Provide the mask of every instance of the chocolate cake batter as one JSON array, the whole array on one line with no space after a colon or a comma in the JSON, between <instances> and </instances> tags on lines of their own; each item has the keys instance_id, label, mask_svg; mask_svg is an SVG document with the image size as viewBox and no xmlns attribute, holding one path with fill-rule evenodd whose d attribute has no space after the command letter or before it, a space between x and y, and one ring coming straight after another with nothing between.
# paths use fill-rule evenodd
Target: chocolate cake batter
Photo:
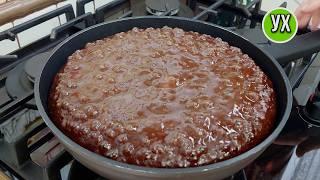
<instances>
[{"instance_id":1,"label":"chocolate cake batter","mask_svg":"<svg viewBox=\"0 0 320 180\"><path fill-rule=\"evenodd\" d=\"M49 99L49 107L51 116L58 127L77 143L90 150L112 159L126 163L152 167L193 167L218 162L235 156L253 147L262 141L272 130L276 114L276 104L275 93L270 80L248 55L242 53L240 49L229 45L220 39L194 32L186 32L178 28L163 27L156 29L152 28L142 29L134 28L127 32L122 32L110 37L87 44L84 49L79 50L70 56L66 64L56 76L51 91Z\"/></svg>"}]
</instances>

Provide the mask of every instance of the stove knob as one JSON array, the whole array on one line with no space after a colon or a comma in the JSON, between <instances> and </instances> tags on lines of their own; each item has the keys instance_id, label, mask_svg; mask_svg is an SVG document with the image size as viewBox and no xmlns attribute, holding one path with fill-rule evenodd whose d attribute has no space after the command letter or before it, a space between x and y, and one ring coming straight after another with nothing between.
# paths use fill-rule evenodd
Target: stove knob
<instances>
[{"instance_id":1,"label":"stove knob","mask_svg":"<svg viewBox=\"0 0 320 180\"><path fill-rule=\"evenodd\" d=\"M317 126L320 126L320 90L319 92L320 85L312 97L311 96L305 108L304 109L304 115L307 122Z\"/></svg>"},{"instance_id":2,"label":"stove knob","mask_svg":"<svg viewBox=\"0 0 320 180\"><path fill-rule=\"evenodd\" d=\"M306 122L307 130L309 136L320 137L320 101L311 101L309 102L308 102L307 106L303 108L301 108L301 110L299 113L300 117Z\"/></svg>"},{"instance_id":3,"label":"stove knob","mask_svg":"<svg viewBox=\"0 0 320 180\"><path fill-rule=\"evenodd\" d=\"M316 121L320 123L320 101L312 101L308 102L308 103L306 107L306 112L309 117L314 121Z\"/></svg>"}]
</instances>

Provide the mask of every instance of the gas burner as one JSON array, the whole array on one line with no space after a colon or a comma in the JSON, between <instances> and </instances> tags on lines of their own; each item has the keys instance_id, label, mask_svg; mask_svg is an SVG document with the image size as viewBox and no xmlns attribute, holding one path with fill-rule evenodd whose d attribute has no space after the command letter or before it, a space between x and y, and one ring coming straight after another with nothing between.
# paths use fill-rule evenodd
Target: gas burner
<instances>
[{"instance_id":1,"label":"gas burner","mask_svg":"<svg viewBox=\"0 0 320 180\"><path fill-rule=\"evenodd\" d=\"M6 89L9 95L13 98L20 97L24 95L33 90L34 81L36 77L40 76L41 71L50 53L50 51L42 53L41 53L34 56L32 58L25 62L23 62L19 64L13 69L9 72L5 83Z\"/></svg>"},{"instance_id":2,"label":"gas burner","mask_svg":"<svg viewBox=\"0 0 320 180\"><path fill-rule=\"evenodd\" d=\"M49 51L37 55L33 57L25 63L24 70L27 75L29 80L34 83L35 79L40 76L42 69L44 66L51 52Z\"/></svg>"},{"instance_id":3,"label":"gas burner","mask_svg":"<svg viewBox=\"0 0 320 180\"><path fill-rule=\"evenodd\" d=\"M145 1L146 7L146 9L150 14L158 16L167 15L173 16L174 15L178 14L179 10L180 4L179 0L147 0Z\"/></svg>"},{"instance_id":4,"label":"gas burner","mask_svg":"<svg viewBox=\"0 0 320 180\"><path fill-rule=\"evenodd\" d=\"M29 80L28 76L24 70L25 64L25 62L18 64L16 67L9 72L5 83L6 90L8 94L11 98L15 98L20 97L31 91L33 91L33 83Z\"/></svg>"}]
</instances>

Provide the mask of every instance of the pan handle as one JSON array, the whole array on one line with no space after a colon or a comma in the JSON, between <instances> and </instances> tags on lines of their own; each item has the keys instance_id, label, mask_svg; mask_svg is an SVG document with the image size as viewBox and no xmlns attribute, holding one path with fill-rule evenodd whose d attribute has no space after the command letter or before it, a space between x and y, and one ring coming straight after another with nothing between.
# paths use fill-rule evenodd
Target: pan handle
<instances>
[{"instance_id":1,"label":"pan handle","mask_svg":"<svg viewBox=\"0 0 320 180\"><path fill-rule=\"evenodd\" d=\"M320 51L320 30L313 32L311 32L297 36L290 41L286 43L282 44L273 44L269 46L264 47L264 49L274 56L277 61L282 65L285 65L290 62L298 59L312 54Z\"/></svg>"}]
</instances>

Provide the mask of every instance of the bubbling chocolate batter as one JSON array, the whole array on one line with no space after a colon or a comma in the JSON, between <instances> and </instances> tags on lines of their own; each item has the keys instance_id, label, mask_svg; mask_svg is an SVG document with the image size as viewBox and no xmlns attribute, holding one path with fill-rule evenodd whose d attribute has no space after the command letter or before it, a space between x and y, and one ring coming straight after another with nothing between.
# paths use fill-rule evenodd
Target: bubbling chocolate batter
<instances>
[{"instance_id":1,"label":"bubbling chocolate batter","mask_svg":"<svg viewBox=\"0 0 320 180\"><path fill-rule=\"evenodd\" d=\"M238 155L260 143L272 130L276 114L276 99L271 80L261 70L248 55L242 53L240 49L229 45L220 39L194 32L187 32L177 28L162 27L142 29L134 28L127 32L122 32L106 38L87 44L84 48L73 53L68 59L67 63L56 76L49 96L49 106L51 117L59 128L78 144L90 150L112 159L131 164L152 167L191 167L204 165L224 160Z\"/></svg>"}]
</instances>

